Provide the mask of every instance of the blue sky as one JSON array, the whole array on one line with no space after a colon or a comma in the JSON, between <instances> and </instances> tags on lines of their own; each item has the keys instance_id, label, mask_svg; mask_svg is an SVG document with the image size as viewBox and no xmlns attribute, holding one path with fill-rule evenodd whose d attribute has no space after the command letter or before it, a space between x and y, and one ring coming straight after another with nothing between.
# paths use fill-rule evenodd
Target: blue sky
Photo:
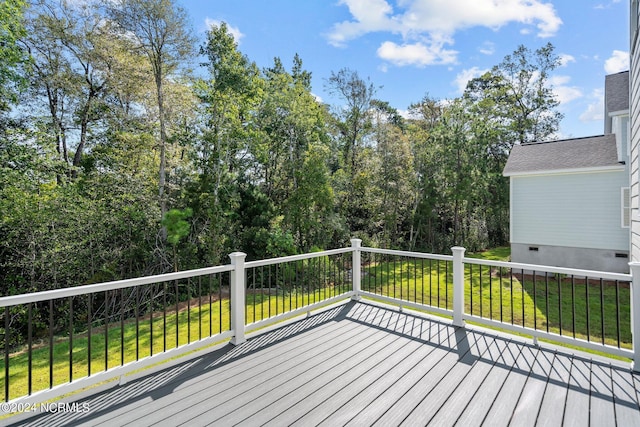
<instances>
[{"instance_id":1,"label":"blue sky","mask_svg":"<svg viewBox=\"0 0 640 427\"><path fill-rule=\"evenodd\" d=\"M558 136L562 138L603 134L603 92L605 75L628 70L628 50L629 5L627 0L331 0L179 0L189 13L199 37L203 38L208 24L225 21L232 30L242 52L261 67L269 67L278 56L289 67L296 52L301 56L305 69L312 72L313 92L325 102L336 105L324 86L331 73L345 67L354 70L380 88L376 96L401 111L427 95L439 99L459 97L468 80L495 65L522 44L534 50L550 41L556 48L556 53L563 58L563 66L556 70L551 81L561 103L559 108L565 116Z\"/></svg>"}]
</instances>

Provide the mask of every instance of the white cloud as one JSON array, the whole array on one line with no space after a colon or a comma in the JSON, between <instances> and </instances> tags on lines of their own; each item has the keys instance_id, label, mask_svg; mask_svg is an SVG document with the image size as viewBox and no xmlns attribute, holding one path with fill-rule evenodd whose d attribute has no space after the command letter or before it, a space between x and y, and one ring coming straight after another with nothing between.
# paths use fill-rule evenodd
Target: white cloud
<instances>
[{"instance_id":1,"label":"white cloud","mask_svg":"<svg viewBox=\"0 0 640 427\"><path fill-rule=\"evenodd\" d=\"M472 67L472 68L464 70L456 75L456 77L452 84L454 84L457 88L458 93L462 94L466 88L468 82L474 78L481 76L491 70L487 69L481 69L477 67Z\"/></svg>"},{"instance_id":2,"label":"white cloud","mask_svg":"<svg viewBox=\"0 0 640 427\"><path fill-rule=\"evenodd\" d=\"M414 65L421 67L433 64L446 64L455 63L457 52L452 50L445 49L442 43L437 43L425 44L420 42L416 43L399 45L393 42L386 41L378 48L377 53L379 57L398 66Z\"/></svg>"},{"instance_id":3,"label":"white cloud","mask_svg":"<svg viewBox=\"0 0 640 427\"><path fill-rule=\"evenodd\" d=\"M379 56L396 64L424 66L430 64L454 63L457 52L443 48L443 44L453 44L453 35L459 30L475 27L488 27L496 30L505 25L512 23L519 23L527 29L535 28L539 37L549 37L555 35L562 22L551 3L540 0L452 0L443 1L425 0L398 0L396 9L386 0L340 0L339 4L347 6L353 19L335 24L327 36L329 43L337 47L344 47L347 42L372 32L390 33L402 39L401 43L388 40L382 43L378 50ZM493 45L488 45L481 49L482 53L489 54L493 53Z\"/></svg>"},{"instance_id":4,"label":"white cloud","mask_svg":"<svg viewBox=\"0 0 640 427\"><path fill-rule=\"evenodd\" d=\"M491 55L495 53L495 44L491 42L487 41L485 41L480 47L478 50L483 54L487 55Z\"/></svg>"},{"instance_id":5,"label":"white cloud","mask_svg":"<svg viewBox=\"0 0 640 427\"><path fill-rule=\"evenodd\" d=\"M234 27L227 23L226 23L229 33L233 36L236 43L240 44L241 39L244 37L244 34L240 31L238 27ZM205 24L207 29L214 25L219 27L221 25L222 21L209 18L205 18Z\"/></svg>"},{"instance_id":6,"label":"white cloud","mask_svg":"<svg viewBox=\"0 0 640 427\"><path fill-rule=\"evenodd\" d=\"M586 110L580 115L579 119L583 122L600 121L604 120L604 91L601 89L595 89L591 96L590 96L593 100L588 106Z\"/></svg>"},{"instance_id":7,"label":"white cloud","mask_svg":"<svg viewBox=\"0 0 640 427\"><path fill-rule=\"evenodd\" d=\"M606 60L604 68L607 74L612 74L617 73L623 71L629 70L629 52L617 50L614 50L611 57Z\"/></svg>"},{"instance_id":8,"label":"white cloud","mask_svg":"<svg viewBox=\"0 0 640 427\"><path fill-rule=\"evenodd\" d=\"M573 63L577 61L576 60L574 56L567 54L561 54L559 55L560 61L560 66L563 67L567 66L569 63Z\"/></svg>"},{"instance_id":9,"label":"white cloud","mask_svg":"<svg viewBox=\"0 0 640 427\"><path fill-rule=\"evenodd\" d=\"M579 98L583 97L582 91L577 87L568 85L571 79L569 76L554 76L549 79L549 82L553 89L554 93L561 104L565 104Z\"/></svg>"}]
</instances>

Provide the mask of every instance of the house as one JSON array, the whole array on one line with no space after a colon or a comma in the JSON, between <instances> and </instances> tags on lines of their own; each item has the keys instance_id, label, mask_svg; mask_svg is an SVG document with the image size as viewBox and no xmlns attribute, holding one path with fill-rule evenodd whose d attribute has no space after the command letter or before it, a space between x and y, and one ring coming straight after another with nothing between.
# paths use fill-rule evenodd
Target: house
<instances>
[{"instance_id":1,"label":"house","mask_svg":"<svg viewBox=\"0 0 640 427\"><path fill-rule=\"evenodd\" d=\"M605 135L517 145L513 147L503 173L510 178L510 237L512 261L516 262L593 270L628 272L630 244L629 174L628 170L629 148L628 140L629 106L629 71L605 77Z\"/></svg>"}]
</instances>

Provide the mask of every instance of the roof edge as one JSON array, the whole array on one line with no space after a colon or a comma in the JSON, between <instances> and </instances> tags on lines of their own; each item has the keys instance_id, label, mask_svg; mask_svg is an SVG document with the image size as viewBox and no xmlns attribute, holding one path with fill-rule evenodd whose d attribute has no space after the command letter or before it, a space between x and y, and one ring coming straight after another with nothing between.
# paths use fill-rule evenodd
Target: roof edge
<instances>
[{"instance_id":1,"label":"roof edge","mask_svg":"<svg viewBox=\"0 0 640 427\"><path fill-rule=\"evenodd\" d=\"M626 167L623 163L618 165L602 166L597 167L575 168L561 169L539 170L534 171L512 172L503 173L503 176L508 177L530 176L551 175L559 175L570 174L587 173L608 172L625 171Z\"/></svg>"}]
</instances>

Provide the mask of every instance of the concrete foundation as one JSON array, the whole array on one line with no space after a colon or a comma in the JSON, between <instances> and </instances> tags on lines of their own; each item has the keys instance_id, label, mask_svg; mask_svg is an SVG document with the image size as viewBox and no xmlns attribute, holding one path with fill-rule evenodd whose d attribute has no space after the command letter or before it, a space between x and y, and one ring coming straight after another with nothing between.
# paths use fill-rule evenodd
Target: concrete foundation
<instances>
[{"instance_id":1,"label":"concrete foundation","mask_svg":"<svg viewBox=\"0 0 640 427\"><path fill-rule=\"evenodd\" d=\"M528 244L511 243L511 261L516 262L571 268L602 271L624 273L629 273L629 250L622 251L552 246Z\"/></svg>"}]
</instances>

